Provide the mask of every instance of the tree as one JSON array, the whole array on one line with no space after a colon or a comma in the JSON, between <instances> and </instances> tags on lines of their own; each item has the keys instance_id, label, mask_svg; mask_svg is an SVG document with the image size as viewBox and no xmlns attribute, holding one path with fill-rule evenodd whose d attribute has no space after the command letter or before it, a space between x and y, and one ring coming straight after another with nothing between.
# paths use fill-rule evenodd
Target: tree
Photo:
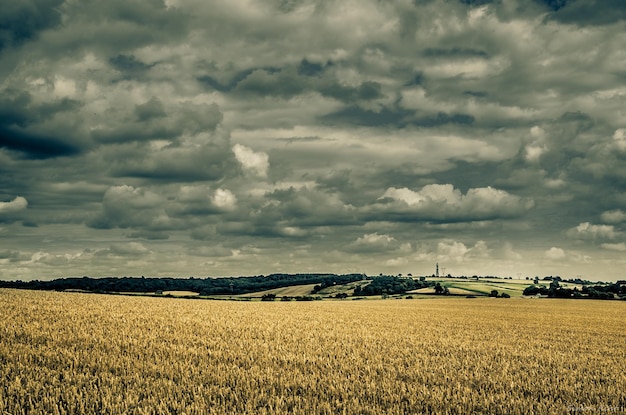
<instances>
[{"instance_id":1,"label":"tree","mask_svg":"<svg viewBox=\"0 0 626 415\"><path fill-rule=\"evenodd\" d=\"M490 292L489 297L498 297L498 291L494 289Z\"/></svg>"},{"instance_id":2,"label":"tree","mask_svg":"<svg viewBox=\"0 0 626 415\"><path fill-rule=\"evenodd\" d=\"M436 294L440 295L444 293L444 289L439 282L437 282L434 288Z\"/></svg>"},{"instance_id":3,"label":"tree","mask_svg":"<svg viewBox=\"0 0 626 415\"><path fill-rule=\"evenodd\" d=\"M276 297L276 294L272 293L267 293L262 296L261 301L274 301Z\"/></svg>"}]
</instances>

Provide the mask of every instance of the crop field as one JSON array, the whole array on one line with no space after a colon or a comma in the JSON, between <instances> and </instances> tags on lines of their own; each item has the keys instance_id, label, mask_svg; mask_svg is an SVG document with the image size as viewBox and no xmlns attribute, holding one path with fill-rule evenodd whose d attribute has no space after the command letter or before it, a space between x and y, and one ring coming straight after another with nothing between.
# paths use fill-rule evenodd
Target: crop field
<instances>
[{"instance_id":1,"label":"crop field","mask_svg":"<svg viewBox=\"0 0 626 415\"><path fill-rule=\"evenodd\" d=\"M406 300L319 301L311 302L240 302L10 290L0 290L0 414L230 414L358 414L481 413L498 414L624 412L626 408L626 301L466 298L437 298Z\"/></svg>"},{"instance_id":2,"label":"crop field","mask_svg":"<svg viewBox=\"0 0 626 415\"><path fill-rule=\"evenodd\" d=\"M305 284L303 285L298 285L279 288L246 294L239 295L242 297L260 297L266 294L273 294L278 297L285 296L303 296L311 294L315 285L316 284Z\"/></svg>"}]
</instances>

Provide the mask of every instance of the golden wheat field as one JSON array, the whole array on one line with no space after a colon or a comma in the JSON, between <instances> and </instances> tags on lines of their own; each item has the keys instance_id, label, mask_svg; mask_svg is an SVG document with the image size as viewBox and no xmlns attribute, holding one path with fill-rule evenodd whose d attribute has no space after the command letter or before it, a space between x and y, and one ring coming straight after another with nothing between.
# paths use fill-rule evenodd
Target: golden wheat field
<instances>
[{"instance_id":1,"label":"golden wheat field","mask_svg":"<svg viewBox=\"0 0 626 415\"><path fill-rule=\"evenodd\" d=\"M0 414L281 414L360 414L477 413L500 414L623 412L626 407L626 302L612 301L462 298L442 299L286 302L238 302L0 290Z\"/></svg>"}]
</instances>

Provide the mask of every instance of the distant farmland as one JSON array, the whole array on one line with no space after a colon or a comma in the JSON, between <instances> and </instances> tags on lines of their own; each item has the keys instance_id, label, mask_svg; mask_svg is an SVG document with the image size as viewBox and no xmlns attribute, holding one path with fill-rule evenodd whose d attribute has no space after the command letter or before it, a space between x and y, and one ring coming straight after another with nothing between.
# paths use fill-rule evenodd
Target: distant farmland
<instances>
[{"instance_id":1,"label":"distant farmland","mask_svg":"<svg viewBox=\"0 0 626 415\"><path fill-rule=\"evenodd\" d=\"M585 409L623 411L626 406L626 302L479 298L444 298L350 301L278 302L193 301L182 299L0 289L0 414L50 413L55 414L147 413L226 414L257 413L331 414L482 413L565 413Z\"/></svg>"}]
</instances>

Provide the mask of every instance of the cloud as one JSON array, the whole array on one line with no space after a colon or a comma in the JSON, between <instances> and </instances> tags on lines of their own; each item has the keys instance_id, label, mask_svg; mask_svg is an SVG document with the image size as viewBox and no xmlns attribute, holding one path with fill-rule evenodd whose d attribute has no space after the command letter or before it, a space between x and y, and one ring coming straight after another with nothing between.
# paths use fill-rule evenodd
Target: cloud
<instances>
[{"instance_id":1,"label":"cloud","mask_svg":"<svg viewBox=\"0 0 626 415\"><path fill-rule=\"evenodd\" d=\"M620 128L615 131L613 136L614 144L618 151L622 152L626 152L626 128Z\"/></svg>"},{"instance_id":2,"label":"cloud","mask_svg":"<svg viewBox=\"0 0 626 415\"><path fill-rule=\"evenodd\" d=\"M575 227L568 230L566 235L571 238L580 239L588 239L592 240L601 239L614 239L617 235L613 225L594 225L588 222L584 222Z\"/></svg>"},{"instance_id":3,"label":"cloud","mask_svg":"<svg viewBox=\"0 0 626 415\"><path fill-rule=\"evenodd\" d=\"M469 251L465 244L457 241L453 241L447 242L439 242L437 246L437 254L439 259L445 261L458 262L462 262Z\"/></svg>"},{"instance_id":4,"label":"cloud","mask_svg":"<svg viewBox=\"0 0 626 415\"><path fill-rule=\"evenodd\" d=\"M117 122L113 124L101 123L90 129L90 135L97 141L104 143L119 143L136 141L159 140L179 140L183 142L193 140L193 136L207 136L214 131L222 121L222 114L217 104L197 103L187 101L166 105L158 98L153 96L149 100L132 105L133 97L129 96L130 102L125 102L107 110L110 116L116 116ZM120 95L124 95L121 90Z\"/></svg>"},{"instance_id":5,"label":"cloud","mask_svg":"<svg viewBox=\"0 0 626 415\"><path fill-rule=\"evenodd\" d=\"M544 255L547 259L552 260L560 260L565 258L566 257L566 253L563 249L556 247L551 247L550 249L544 252Z\"/></svg>"},{"instance_id":6,"label":"cloud","mask_svg":"<svg viewBox=\"0 0 626 415\"><path fill-rule=\"evenodd\" d=\"M626 221L626 212L623 211L619 209L615 209L617 210L606 211L601 214L601 219L604 223L617 224L621 223Z\"/></svg>"},{"instance_id":7,"label":"cloud","mask_svg":"<svg viewBox=\"0 0 626 415\"><path fill-rule=\"evenodd\" d=\"M243 168L246 171L261 177L266 178L269 167L269 159L268 155L262 152L255 152L250 148L240 144L235 144L233 147L233 151L237 160Z\"/></svg>"},{"instance_id":8,"label":"cloud","mask_svg":"<svg viewBox=\"0 0 626 415\"><path fill-rule=\"evenodd\" d=\"M26 209L28 205L28 201L24 197L18 196L9 202L0 202L0 214L8 214L18 212Z\"/></svg>"},{"instance_id":9,"label":"cloud","mask_svg":"<svg viewBox=\"0 0 626 415\"><path fill-rule=\"evenodd\" d=\"M623 243L604 243L600 246L603 248L609 250L621 252L626 252L626 243L621 242Z\"/></svg>"},{"instance_id":10,"label":"cloud","mask_svg":"<svg viewBox=\"0 0 626 415\"><path fill-rule=\"evenodd\" d=\"M450 184L433 184L422 187L418 192L407 188L388 188L378 202L372 206L372 210L400 221L435 221L444 222L490 220L502 218L509 218L521 216L533 206L533 202L510 194L505 191L490 187L469 189L465 195Z\"/></svg>"},{"instance_id":11,"label":"cloud","mask_svg":"<svg viewBox=\"0 0 626 415\"><path fill-rule=\"evenodd\" d=\"M66 156L71 156L79 154L89 146L86 142L69 134L53 133L42 127L56 118L66 116L68 112L76 110L80 105L78 101L66 98L51 98L45 102L39 102L29 91L20 91L12 87L1 88L0 101L0 148L5 148L17 153L21 157L29 159L45 159Z\"/></svg>"},{"instance_id":12,"label":"cloud","mask_svg":"<svg viewBox=\"0 0 626 415\"><path fill-rule=\"evenodd\" d=\"M259 205L250 214L250 225L256 234L260 236L266 234L270 236L290 236L293 232L284 231L284 227L288 227L296 229L301 228L337 226L346 226L360 223L357 218L357 211L355 207L343 202L337 193L333 193L306 186L297 189L292 186L286 189L276 189L263 195L262 199L258 201ZM242 229L242 225L237 225L236 229Z\"/></svg>"},{"instance_id":13,"label":"cloud","mask_svg":"<svg viewBox=\"0 0 626 415\"><path fill-rule=\"evenodd\" d=\"M212 198L213 205L219 208L227 211L232 210L236 208L237 200L236 196L229 190L220 188L216 190Z\"/></svg>"},{"instance_id":14,"label":"cloud","mask_svg":"<svg viewBox=\"0 0 626 415\"><path fill-rule=\"evenodd\" d=\"M510 242L506 242L500 247L501 255L502 255L504 259L518 261L523 259L523 256L519 253L514 250L513 246Z\"/></svg>"},{"instance_id":15,"label":"cloud","mask_svg":"<svg viewBox=\"0 0 626 415\"><path fill-rule=\"evenodd\" d=\"M542 0L552 12L548 17L549 19L565 23L578 25L583 27L591 25L607 25L626 20L626 9L620 0L592 1L588 2L560 0Z\"/></svg>"},{"instance_id":16,"label":"cloud","mask_svg":"<svg viewBox=\"0 0 626 415\"><path fill-rule=\"evenodd\" d=\"M443 263L461 263L465 261L475 261L478 259L489 259L492 255L492 250L485 241L481 240L476 241L473 246L468 246L462 242L454 240L445 240L438 243L436 248L437 260Z\"/></svg>"},{"instance_id":17,"label":"cloud","mask_svg":"<svg viewBox=\"0 0 626 415\"><path fill-rule=\"evenodd\" d=\"M219 220L237 220L241 214L245 216L246 212L238 212L239 205L237 197L231 190L223 188L214 189L210 185L202 184L190 184L181 186L174 195L168 196L165 212L171 220L170 224L180 230L191 229L195 236L207 233L208 229L211 235L215 234L214 224Z\"/></svg>"},{"instance_id":18,"label":"cloud","mask_svg":"<svg viewBox=\"0 0 626 415\"><path fill-rule=\"evenodd\" d=\"M216 181L235 170L235 163L232 153L229 149L227 137L221 137L209 134L201 133L195 136L187 137L179 142L153 142L149 144L125 144L118 147L110 147L106 157L111 160L111 171L113 175L121 177L134 177L166 181L190 182L207 180Z\"/></svg>"},{"instance_id":19,"label":"cloud","mask_svg":"<svg viewBox=\"0 0 626 415\"><path fill-rule=\"evenodd\" d=\"M160 229L167 228L170 223L170 219L165 212L163 208L163 199L157 194L149 190L128 185L112 186L105 192L102 202L102 210L88 225L94 228L105 229L117 227L122 228L139 228Z\"/></svg>"},{"instance_id":20,"label":"cloud","mask_svg":"<svg viewBox=\"0 0 626 415\"><path fill-rule=\"evenodd\" d=\"M150 252L144 245L138 242L132 242L124 244L115 244L111 245L109 249L102 252L108 255L123 256L133 256L144 255Z\"/></svg>"},{"instance_id":21,"label":"cloud","mask_svg":"<svg viewBox=\"0 0 626 415\"><path fill-rule=\"evenodd\" d=\"M64 2L61 0L26 0L24 1L6 3L0 6L0 52L5 48L19 46L26 42L34 40L42 31L56 26L61 23L61 14L58 7Z\"/></svg>"},{"instance_id":22,"label":"cloud","mask_svg":"<svg viewBox=\"0 0 626 415\"><path fill-rule=\"evenodd\" d=\"M402 249L406 251L411 249L410 243L402 246L395 238L388 235L375 233L365 234L359 237L343 249L348 252L359 253L368 253L372 254L381 253Z\"/></svg>"}]
</instances>

